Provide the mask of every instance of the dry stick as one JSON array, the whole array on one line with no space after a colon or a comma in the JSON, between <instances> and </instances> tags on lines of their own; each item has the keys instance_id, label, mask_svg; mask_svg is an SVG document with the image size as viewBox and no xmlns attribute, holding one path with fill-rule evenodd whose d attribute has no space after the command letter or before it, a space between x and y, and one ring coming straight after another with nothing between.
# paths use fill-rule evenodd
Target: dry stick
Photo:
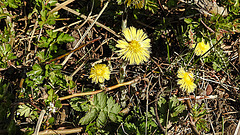
<instances>
[{"instance_id":1,"label":"dry stick","mask_svg":"<svg viewBox=\"0 0 240 135\"><path fill-rule=\"evenodd\" d=\"M80 12L76 12L76 11L72 9L67 7L63 7L63 9L68 11L84 19L89 21L90 22L94 22L94 20L90 18L88 18L88 17L84 15L79 13ZM94 23L97 25L98 25L108 31L114 35L119 38L121 38L121 36L116 33L116 32L102 24L98 22ZM60 3L55 4L57 5Z\"/></svg>"},{"instance_id":2,"label":"dry stick","mask_svg":"<svg viewBox=\"0 0 240 135\"><path fill-rule=\"evenodd\" d=\"M158 107L158 101L159 100L155 101L155 106L154 111L155 109L155 114L158 125L164 133L164 135L165 133L166 135L165 130L160 121L158 114L157 105ZM155 98L158 99L160 94L162 93L162 90L160 90L157 94ZM167 128L166 131L167 133ZM161 89L162 89L162 88L161 87Z\"/></svg>"},{"instance_id":3,"label":"dry stick","mask_svg":"<svg viewBox=\"0 0 240 135\"><path fill-rule=\"evenodd\" d=\"M239 131L240 127L240 119L239 121L235 131L234 135L239 135L240 133Z\"/></svg>"},{"instance_id":4,"label":"dry stick","mask_svg":"<svg viewBox=\"0 0 240 135\"><path fill-rule=\"evenodd\" d=\"M202 20L201 18L201 23L210 31L213 33L215 33L215 31L213 30L205 24Z\"/></svg>"},{"instance_id":5,"label":"dry stick","mask_svg":"<svg viewBox=\"0 0 240 135\"><path fill-rule=\"evenodd\" d=\"M200 135L200 134L196 128L193 117L191 115L189 116L190 120L190 123L189 121L190 127L195 135ZM186 100L187 107L189 112L192 113L192 109L191 104L189 99Z\"/></svg>"},{"instance_id":6,"label":"dry stick","mask_svg":"<svg viewBox=\"0 0 240 135\"><path fill-rule=\"evenodd\" d=\"M233 88L237 90L239 90L239 88L225 84L220 82L214 81L210 79L206 79L201 77L196 76L199 78L206 81L211 82L222 85L223 86Z\"/></svg>"},{"instance_id":7,"label":"dry stick","mask_svg":"<svg viewBox=\"0 0 240 135\"><path fill-rule=\"evenodd\" d=\"M33 36L34 38L35 31L38 25L37 26L38 22L37 20L34 25L34 28L32 32L31 37L29 41L28 47L28 51L32 50L31 49L31 43Z\"/></svg>"},{"instance_id":8,"label":"dry stick","mask_svg":"<svg viewBox=\"0 0 240 135\"><path fill-rule=\"evenodd\" d=\"M41 126L43 118L46 112L46 110L42 110L39 116L37 124L35 130L34 135L39 135L40 126Z\"/></svg>"},{"instance_id":9,"label":"dry stick","mask_svg":"<svg viewBox=\"0 0 240 135\"><path fill-rule=\"evenodd\" d=\"M187 97L178 97L178 98L179 101L183 101L189 99L199 100L208 99L215 99L219 96L215 95L203 96L197 96L195 97L194 95L190 95Z\"/></svg>"},{"instance_id":10,"label":"dry stick","mask_svg":"<svg viewBox=\"0 0 240 135\"><path fill-rule=\"evenodd\" d=\"M141 77L138 77L130 81L118 84L110 87L106 88L106 90L98 90L90 92L77 93L70 95L59 98L59 100L64 100L69 99L75 97L88 95L92 95L97 94L103 91L110 91L122 86L130 85L134 83L137 83L140 79L141 81Z\"/></svg>"},{"instance_id":11,"label":"dry stick","mask_svg":"<svg viewBox=\"0 0 240 135\"><path fill-rule=\"evenodd\" d=\"M145 123L146 121L145 128L145 135L147 135L147 129L148 119L148 115L149 111L148 110L148 104L149 106L148 102L149 104L148 100L149 100L148 94L151 83L153 76L151 75L150 81L149 81L146 93L146 119Z\"/></svg>"},{"instance_id":12,"label":"dry stick","mask_svg":"<svg viewBox=\"0 0 240 135\"><path fill-rule=\"evenodd\" d=\"M81 132L83 131L83 128L82 127L70 129L56 130L48 130L50 129L39 132L39 135L45 135L60 134L71 134Z\"/></svg>"},{"instance_id":13,"label":"dry stick","mask_svg":"<svg viewBox=\"0 0 240 135\"><path fill-rule=\"evenodd\" d=\"M48 64L52 62L60 59L78 50L86 46L87 45L92 43L101 39L101 36L96 39L89 41L89 42L78 47L73 50L71 50L71 51L64 54L56 58L46 62L46 64Z\"/></svg>"},{"instance_id":14,"label":"dry stick","mask_svg":"<svg viewBox=\"0 0 240 135\"><path fill-rule=\"evenodd\" d=\"M78 21L70 24L71 25L65 26L64 26L55 30L53 30L53 32L60 31L61 31L65 28L68 28L81 22L83 21L81 20ZM85 24L88 20L90 18L94 18L92 17L94 16L90 17L91 16L94 4L93 5L92 3L92 7L90 12L87 18L88 19L84 19L86 20L78 27L75 29L80 29L84 24L85 26ZM59 6L57 5L61 5L57 3L56 5ZM94 3L94 1L92 2Z\"/></svg>"},{"instance_id":15,"label":"dry stick","mask_svg":"<svg viewBox=\"0 0 240 135\"><path fill-rule=\"evenodd\" d=\"M90 25L81 38L77 43L74 48L74 49L78 47L82 41L86 36L89 32L93 26L102 14L103 12L106 8L107 7L110 0L108 0L105 4L103 8L100 12L99 14L91 25ZM70 54L69 54L61 64L61 65L65 65L66 63L73 53L72 53Z\"/></svg>"},{"instance_id":16,"label":"dry stick","mask_svg":"<svg viewBox=\"0 0 240 135\"><path fill-rule=\"evenodd\" d=\"M62 3L57 5L55 8L48 12L48 14L50 14L59 10L72 2L76 0L68 0Z\"/></svg>"},{"instance_id":17,"label":"dry stick","mask_svg":"<svg viewBox=\"0 0 240 135\"><path fill-rule=\"evenodd\" d=\"M63 31L64 28L68 28L72 26L82 22L82 20L79 20L79 21L69 24L71 25L65 26L64 26L55 30L52 31L54 32Z\"/></svg>"}]
</instances>

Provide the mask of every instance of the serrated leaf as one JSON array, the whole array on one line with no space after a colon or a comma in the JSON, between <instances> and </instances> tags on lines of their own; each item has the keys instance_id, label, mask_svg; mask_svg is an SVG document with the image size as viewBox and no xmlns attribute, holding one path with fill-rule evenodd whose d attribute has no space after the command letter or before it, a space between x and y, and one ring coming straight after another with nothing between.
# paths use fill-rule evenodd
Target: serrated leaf
<instances>
[{"instance_id":1,"label":"serrated leaf","mask_svg":"<svg viewBox=\"0 0 240 135\"><path fill-rule=\"evenodd\" d=\"M164 113L166 112L167 108L166 99L165 99L162 97L161 97L158 102L158 107L159 113L165 114Z\"/></svg>"},{"instance_id":2,"label":"serrated leaf","mask_svg":"<svg viewBox=\"0 0 240 135\"><path fill-rule=\"evenodd\" d=\"M107 120L107 114L106 113L108 112L102 111L101 111L98 116L98 117L96 121L97 126L100 127L104 126L106 124Z\"/></svg>"},{"instance_id":3,"label":"serrated leaf","mask_svg":"<svg viewBox=\"0 0 240 135\"><path fill-rule=\"evenodd\" d=\"M32 68L34 69L26 74L29 76L36 75L40 75L42 73L42 69L40 65L36 64L34 64Z\"/></svg>"},{"instance_id":4,"label":"serrated leaf","mask_svg":"<svg viewBox=\"0 0 240 135\"><path fill-rule=\"evenodd\" d=\"M60 69L58 70L62 69L62 65L58 65L52 64L51 67L52 68L56 70L56 69Z\"/></svg>"},{"instance_id":5,"label":"serrated leaf","mask_svg":"<svg viewBox=\"0 0 240 135\"><path fill-rule=\"evenodd\" d=\"M82 103L80 104L82 111L88 111L89 109L89 104L88 106L87 102Z\"/></svg>"},{"instance_id":6,"label":"serrated leaf","mask_svg":"<svg viewBox=\"0 0 240 135\"><path fill-rule=\"evenodd\" d=\"M45 56L45 52L43 51L39 51L41 52L37 52L36 56L42 61L40 62L45 62L46 57Z\"/></svg>"},{"instance_id":7,"label":"serrated leaf","mask_svg":"<svg viewBox=\"0 0 240 135\"><path fill-rule=\"evenodd\" d=\"M54 32L51 30L47 31L49 30L46 31L50 38L53 39L57 37L58 32Z\"/></svg>"},{"instance_id":8,"label":"serrated leaf","mask_svg":"<svg viewBox=\"0 0 240 135\"><path fill-rule=\"evenodd\" d=\"M94 109L90 109L92 110L85 115L85 116L80 119L79 123L83 125L85 125L89 123L95 119L96 118L98 114L97 109L93 108Z\"/></svg>"},{"instance_id":9,"label":"serrated leaf","mask_svg":"<svg viewBox=\"0 0 240 135\"><path fill-rule=\"evenodd\" d=\"M96 95L97 97L97 104L98 102L97 106L98 106L102 109L106 107L107 103L107 95L103 92L100 93Z\"/></svg>"},{"instance_id":10,"label":"serrated leaf","mask_svg":"<svg viewBox=\"0 0 240 135\"><path fill-rule=\"evenodd\" d=\"M185 109L186 108L185 105L179 105L175 107L173 112L171 116L174 117L175 117L180 113L182 113Z\"/></svg>"},{"instance_id":11,"label":"serrated leaf","mask_svg":"<svg viewBox=\"0 0 240 135\"><path fill-rule=\"evenodd\" d=\"M77 111L81 111L81 109L79 105L79 103L80 99L78 98L72 98L70 101L70 105L73 109Z\"/></svg>"},{"instance_id":12,"label":"serrated leaf","mask_svg":"<svg viewBox=\"0 0 240 135\"><path fill-rule=\"evenodd\" d=\"M31 113L31 108L24 104L23 105L19 105L19 109L16 111L21 114L19 115L22 116L24 115L24 117L29 117Z\"/></svg>"},{"instance_id":13,"label":"serrated leaf","mask_svg":"<svg viewBox=\"0 0 240 135\"><path fill-rule=\"evenodd\" d=\"M89 109L89 107L88 102L86 102L82 100L79 98L72 98L70 102L70 104L73 109L77 111L88 111Z\"/></svg>"},{"instance_id":14,"label":"serrated leaf","mask_svg":"<svg viewBox=\"0 0 240 135\"><path fill-rule=\"evenodd\" d=\"M74 38L73 37L68 35L68 34L61 33L58 37L57 40L58 45L59 44L68 42L72 42L76 39Z\"/></svg>"},{"instance_id":15,"label":"serrated leaf","mask_svg":"<svg viewBox=\"0 0 240 135\"><path fill-rule=\"evenodd\" d=\"M37 45L38 47L43 48L48 48L50 44L51 43L47 41L49 41L47 37L43 37L42 35L41 39Z\"/></svg>"},{"instance_id":16,"label":"serrated leaf","mask_svg":"<svg viewBox=\"0 0 240 135\"><path fill-rule=\"evenodd\" d=\"M171 109L175 107L179 102L177 98L174 96L175 97L171 97L170 100L170 107L169 105L170 109Z\"/></svg>"},{"instance_id":17,"label":"serrated leaf","mask_svg":"<svg viewBox=\"0 0 240 135\"><path fill-rule=\"evenodd\" d=\"M120 105L116 104L115 103L111 111L111 112L117 114L121 111L121 109Z\"/></svg>"},{"instance_id":18,"label":"serrated leaf","mask_svg":"<svg viewBox=\"0 0 240 135\"><path fill-rule=\"evenodd\" d=\"M115 102L113 99L113 97L109 97L111 98L108 98L107 103L108 111L109 113L112 109Z\"/></svg>"},{"instance_id":19,"label":"serrated leaf","mask_svg":"<svg viewBox=\"0 0 240 135\"><path fill-rule=\"evenodd\" d=\"M117 122L117 114L113 113L110 112L108 115L109 119L113 122Z\"/></svg>"}]
</instances>

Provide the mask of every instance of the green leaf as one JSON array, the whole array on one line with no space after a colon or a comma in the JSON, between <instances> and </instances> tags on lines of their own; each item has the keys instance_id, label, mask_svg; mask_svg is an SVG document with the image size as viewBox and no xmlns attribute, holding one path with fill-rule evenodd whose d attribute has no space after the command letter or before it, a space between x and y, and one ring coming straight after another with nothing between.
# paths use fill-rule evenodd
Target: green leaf
<instances>
[{"instance_id":1,"label":"green leaf","mask_svg":"<svg viewBox=\"0 0 240 135\"><path fill-rule=\"evenodd\" d=\"M193 19L191 18L186 18L185 17L184 22L188 24L192 23Z\"/></svg>"},{"instance_id":2,"label":"green leaf","mask_svg":"<svg viewBox=\"0 0 240 135\"><path fill-rule=\"evenodd\" d=\"M185 105L179 105L175 107L173 113L172 112L171 117L175 117L179 115L178 114L182 113L186 108Z\"/></svg>"},{"instance_id":3,"label":"green leaf","mask_svg":"<svg viewBox=\"0 0 240 135\"><path fill-rule=\"evenodd\" d=\"M7 0L8 4L9 7L12 8L19 8L17 7L21 5L21 1L17 0Z\"/></svg>"},{"instance_id":4,"label":"green leaf","mask_svg":"<svg viewBox=\"0 0 240 135\"><path fill-rule=\"evenodd\" d=\"M109 97L111 98L108 98L107 102L108 112L112 112L111 111L115 103L115 100L114 102L113 97Z\"/></svg>"},{"instance_id":5,"label":"green leaf","mask_svg":"<svg viewBox=\"0 0 240 135\"><path fill-rule=\"evenodd\" d=\"M121 109L120 105L116 104L115 103L111 111L111 112L117 114L121 111Z\"/></svg>"},{"instance_id":6,"label":"green leaf","mask_svg":"<svg viewBox=\"0 0 240 135\"><path fill-rule=\"evenodd\" d=\"M174 96L170 98L170 107L169 105L170 109L171 109L175 107L176 107L179 102L176 96Z\"/></svg>"},{"instance_id":7,"label":"green leaf","mask_svg":"<svg viewBox=\"0 0 240 135\"><path fill-rule=\"evenodd\" d=\"M33 80L35 84L42 84L44 79L44 77L40 75L40 76L35 77L37 76L30 76L30 80L31 78Z\"/></svg>"},{"instance_id":8,"label":"green leaf","mask_svg":"<svg viewBox=\"0 0 240 135\"><path fill-rule=\"evenodd\" d=\"M40 40L38 45L37 46L41 48L48 48L51 43L51 42L53 39L42 36Z\"/></svg>"},{"instance_id":9,"label":"green leaf","mask_svg":"<svg viewBox=\"0 0 240 135\"><path fill-rule=\"evenodd\" d=\"M34 69L26 74L29 76L36 75L40 75L42 73L42 69L40 65L36 64L34 64L32 68Z\"/></svg>"},{"instance_id":10,"label":"green leaf","mask_svg":"<svg viewBox=\"0 0 240 135\"><path fill-rule=\"evenodd\" d=\"M60 100L56 100L55 103L55 107L60 108L62 107L61 101Z\"/></svg>"},{"instance_id":11,"label":"green leaf","mask_svg":"<svg viewBox=\"0 0 240 135\"><path fill-rule=\"evenodd\" d=\"M51 5L49 6L55 6L55 4L59 1L55 0L51 0L47 3Z\"/></svg>"},{"instance_id":12,"label":"green leaf","mask_svg":"<svg viewBox=\"0 0 240 135\"><path fill-rule=\"evenodd\" d=\"M78 111L82 111L79 105L80 98L72 98L70 101L70 105L74 110Z\"/></svg>"},{"instance_id":13,"label":"green leaf","mask_svg":"<svg viewBox=\"0 0 240 135\"><path fill-rule=\"evenodd\" d=\"M58 32L53 32L52 30L48 30L46 31L49 36L51 39L55 39L57 36Z\"/></svg>"},{"instance_id":14,"label":"green leaf","mask_svg":"<svg viewBox=\"0 0 240 135\"><path fill-rule=\"evenodd\" d=\"M52 101L54 97L54 90L52 89L51 88L48 92L48 101L52 102Z\"/></svg>"},{"instance_id":15,"label":"green leaf","mask_svg":"<svg viewBox=\"0 0 240 135\"><path fill-rule=\"evenodd\" d=\"M106 124L107 120L107 114L106 113L108 112L102 111L101 111L98 116L98 117L96 121L97 126L100 127L104 126Z\"/></svg>"},{"instance_id":16,"label":"green leaf","mask_svg":"<svg viewBox=\"0 0 240 135\"><path fill-rule=\"evenodd\" d=\"M81 100L83 99L77 98L73 98L70 100L70 104L73 109L77 111L88 111L89 109L89 107L88 102Z\"/></svg>"},{"instance_id":17,"label":"green leaf","mask_svg":"<svg viewBox=\"0 0 240 135\"><path fill-rule=\"evenodd\" d=\"M94 109L90 109L92 110L85 115L85 116L80 119L79 123L83 125L85 125L89 123L95 119L96 118L98 114L97 109L93 108Z\"/></svg>"},{"instance_id":18,"label":"green leaf","mask_svg":"<svg viewBox=\"0 0 240 135\"><path fill-rule=\"evenodd\" d=\"M40 59L41 62L45 62L45 61L47 57L45 56L45 52L43 51L39 51L41 52L37 52L36 56Z\"/></svg>"},{"instance_id":19,"label":"green leaf","mask_svg":"<svg viewBox=\"0 0 240 135\"><path fill-rule=\"evenodd\" d=\"M51 117L48 121L50 125L54 124L55 120L54 117Z\"/></svg>"},{"instance_id":20,"label":"green leaf","mask_svg":"<svg viewBox=\"0 0 240 135\"><path fill-rule=\"evenodd\" d=\"M68 34L61 33L58 37L57 40L58 45L59 44L67 42L72 42L76 39L74 38L73 37L68 35Z\"/></svg>"},{"instance_id":21,"label":"green leaf","mask_svg":"<svg viewBox=\"0 0 240 135\"><path fill-rule=\"evenodd\" d=\"M20 116L29 117L31 114L31 108L24 104L23 105L19 105L19 109L16 111L21 114L20 115Z\"/></svg>"},{"instance_id":22,"label":"green leaf","mask_svg":"<svg viewBox=\"0 0 240 135\"><path fill-rule=\"evenodd\" d=\"M102 109L106 107L107 103L107 95L103 92L100 93L96 95L97 97L97 102L98 100L97 104L98 102L97 106L98 106Z\"/></svg>"},{"instance_id":23,"label":"green leaf","mask_svg":"<svg viewBox=\"0 0 240 135\"><path fill-rule=\"evenodd\" d=\"M113 113L110 112L108 115L109 119L113 122L117 122L117 114Z\"/></svg>"}]
</instances>

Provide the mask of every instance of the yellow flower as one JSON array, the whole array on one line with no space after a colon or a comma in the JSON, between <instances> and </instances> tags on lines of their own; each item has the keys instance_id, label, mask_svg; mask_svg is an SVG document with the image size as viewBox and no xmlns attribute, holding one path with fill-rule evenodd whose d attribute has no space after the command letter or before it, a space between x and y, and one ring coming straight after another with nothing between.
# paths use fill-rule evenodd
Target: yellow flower
<instances>
[{"instance_id":1,"label":"yellow flower","mask_svg":"<svg viewBox=\"0 0 240 135\"><path fill-rule=\"evenodd\" d=\"M134 5L136 10L138 8L139 9L143 8L144 4L144 0L125 0L126 1L123 3L127 3L127 7L129 7L132 3L133 7Z\"/></svg>"},{"instance_id":2,"label":"yellow flower","mask_svg":"<svg viewBox=\"0 0 240 135\"><path fill-rule=\"evenodd\" d=\"M210 49L210 47L209 43L205 44L204 41L203 39L201 42L197 43L196 49L195 47L195 44L192 45L192 48L195 48L195 50L194 51L197 56L203 55L205 53ZM208 55L208 54L208 53L203 56L204 57Z\"/></svg>"},{"instance_id":3,"label":"yellow flower","mask_svg":"<svg viewBox=\"0 0 240 135\"><path fill-rule=\"evenodd\" d=\"M181 67L178 71L177 77L180 78L177 83L178 84L180 85L180 89L181 88L188 93L189 93L193 92L196 87L196 84L194 84L193 73L191 72L185 72L185 70Z\"/></svg>"},{"instance_id":4,"label":"yellow flower","mask_svg":"<svg viewBox=\"0 0 240 135\"><path fill-rule=\"evenodd\" d=\"M89 78L92 78L92 84L94 81L97 85L98 81L99 83L103 83L105 79L108 80L110 79L110 72L109 67L108 67L104 64L97 64L91 68L91 70Z\"/></svg>"},{"instance_id":5,"label":"yellow flower","mask_svg":"<svg viewBox=\"0 0 240 135\"><path fill-rule=\"evenodd\" d=\"M150 56L150 49L151 45L150 44L150 40L147 36L143 31L142 29L137 30L136 28L132 27L131 27L123 30L123 34L126 40L118 40L117 43L116 47L120 48L121 49L116 52L120 55L119 56L128 61L129 61L129 64L140 64L140 63L148 61L148 60Z\"/></svg>"}]
</instances>

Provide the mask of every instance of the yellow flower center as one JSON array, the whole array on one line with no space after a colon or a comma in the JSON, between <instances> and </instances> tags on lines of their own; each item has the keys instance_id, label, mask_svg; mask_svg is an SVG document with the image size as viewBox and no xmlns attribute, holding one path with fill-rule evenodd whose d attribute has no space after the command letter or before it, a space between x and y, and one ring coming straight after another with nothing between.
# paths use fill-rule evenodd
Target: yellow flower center
<instances>
[{"instance_id":1,"label":"yellow flower center","mask_svg":"<svg viewBox=\"0 0 240 135\"><path fill-rule=\"evenodd\" d=\"M184 77L183 77L185 81L187 84L191 83L191 78L187 72L185 74L184 72Z\"/></svg>"},{"instance_id":2,"label":"yellow flower center","mask_svg":"<svg viewBox=\"0 0 240 135\"><path fill-rule=\"evenodd\" d=\"M205 50L206 46L202 41L199 45L199 47L201 50Z\"/></svg>"},{"instance_id":3,"label":"yellow flower center","mask_svg":"<svg viewBox=\"0 0 240 135\"><path fill-rule=\"evenodd\" d=\"M102 69L96 69L96 72L97 76L103 76L104 73Z\"/></svg>"},{"instance_id":4,"label":"yellow flower center","mask_svg":"<svg viewBox=\"0 0 240 135\"><path fill-rule=\"evenodd\" d=\"M134 40L129 43L130 44L129 49L131 51L134 53L136 53L140 51L141 47L141 46L138 41Z\"/></svg>"}]
</instances>

